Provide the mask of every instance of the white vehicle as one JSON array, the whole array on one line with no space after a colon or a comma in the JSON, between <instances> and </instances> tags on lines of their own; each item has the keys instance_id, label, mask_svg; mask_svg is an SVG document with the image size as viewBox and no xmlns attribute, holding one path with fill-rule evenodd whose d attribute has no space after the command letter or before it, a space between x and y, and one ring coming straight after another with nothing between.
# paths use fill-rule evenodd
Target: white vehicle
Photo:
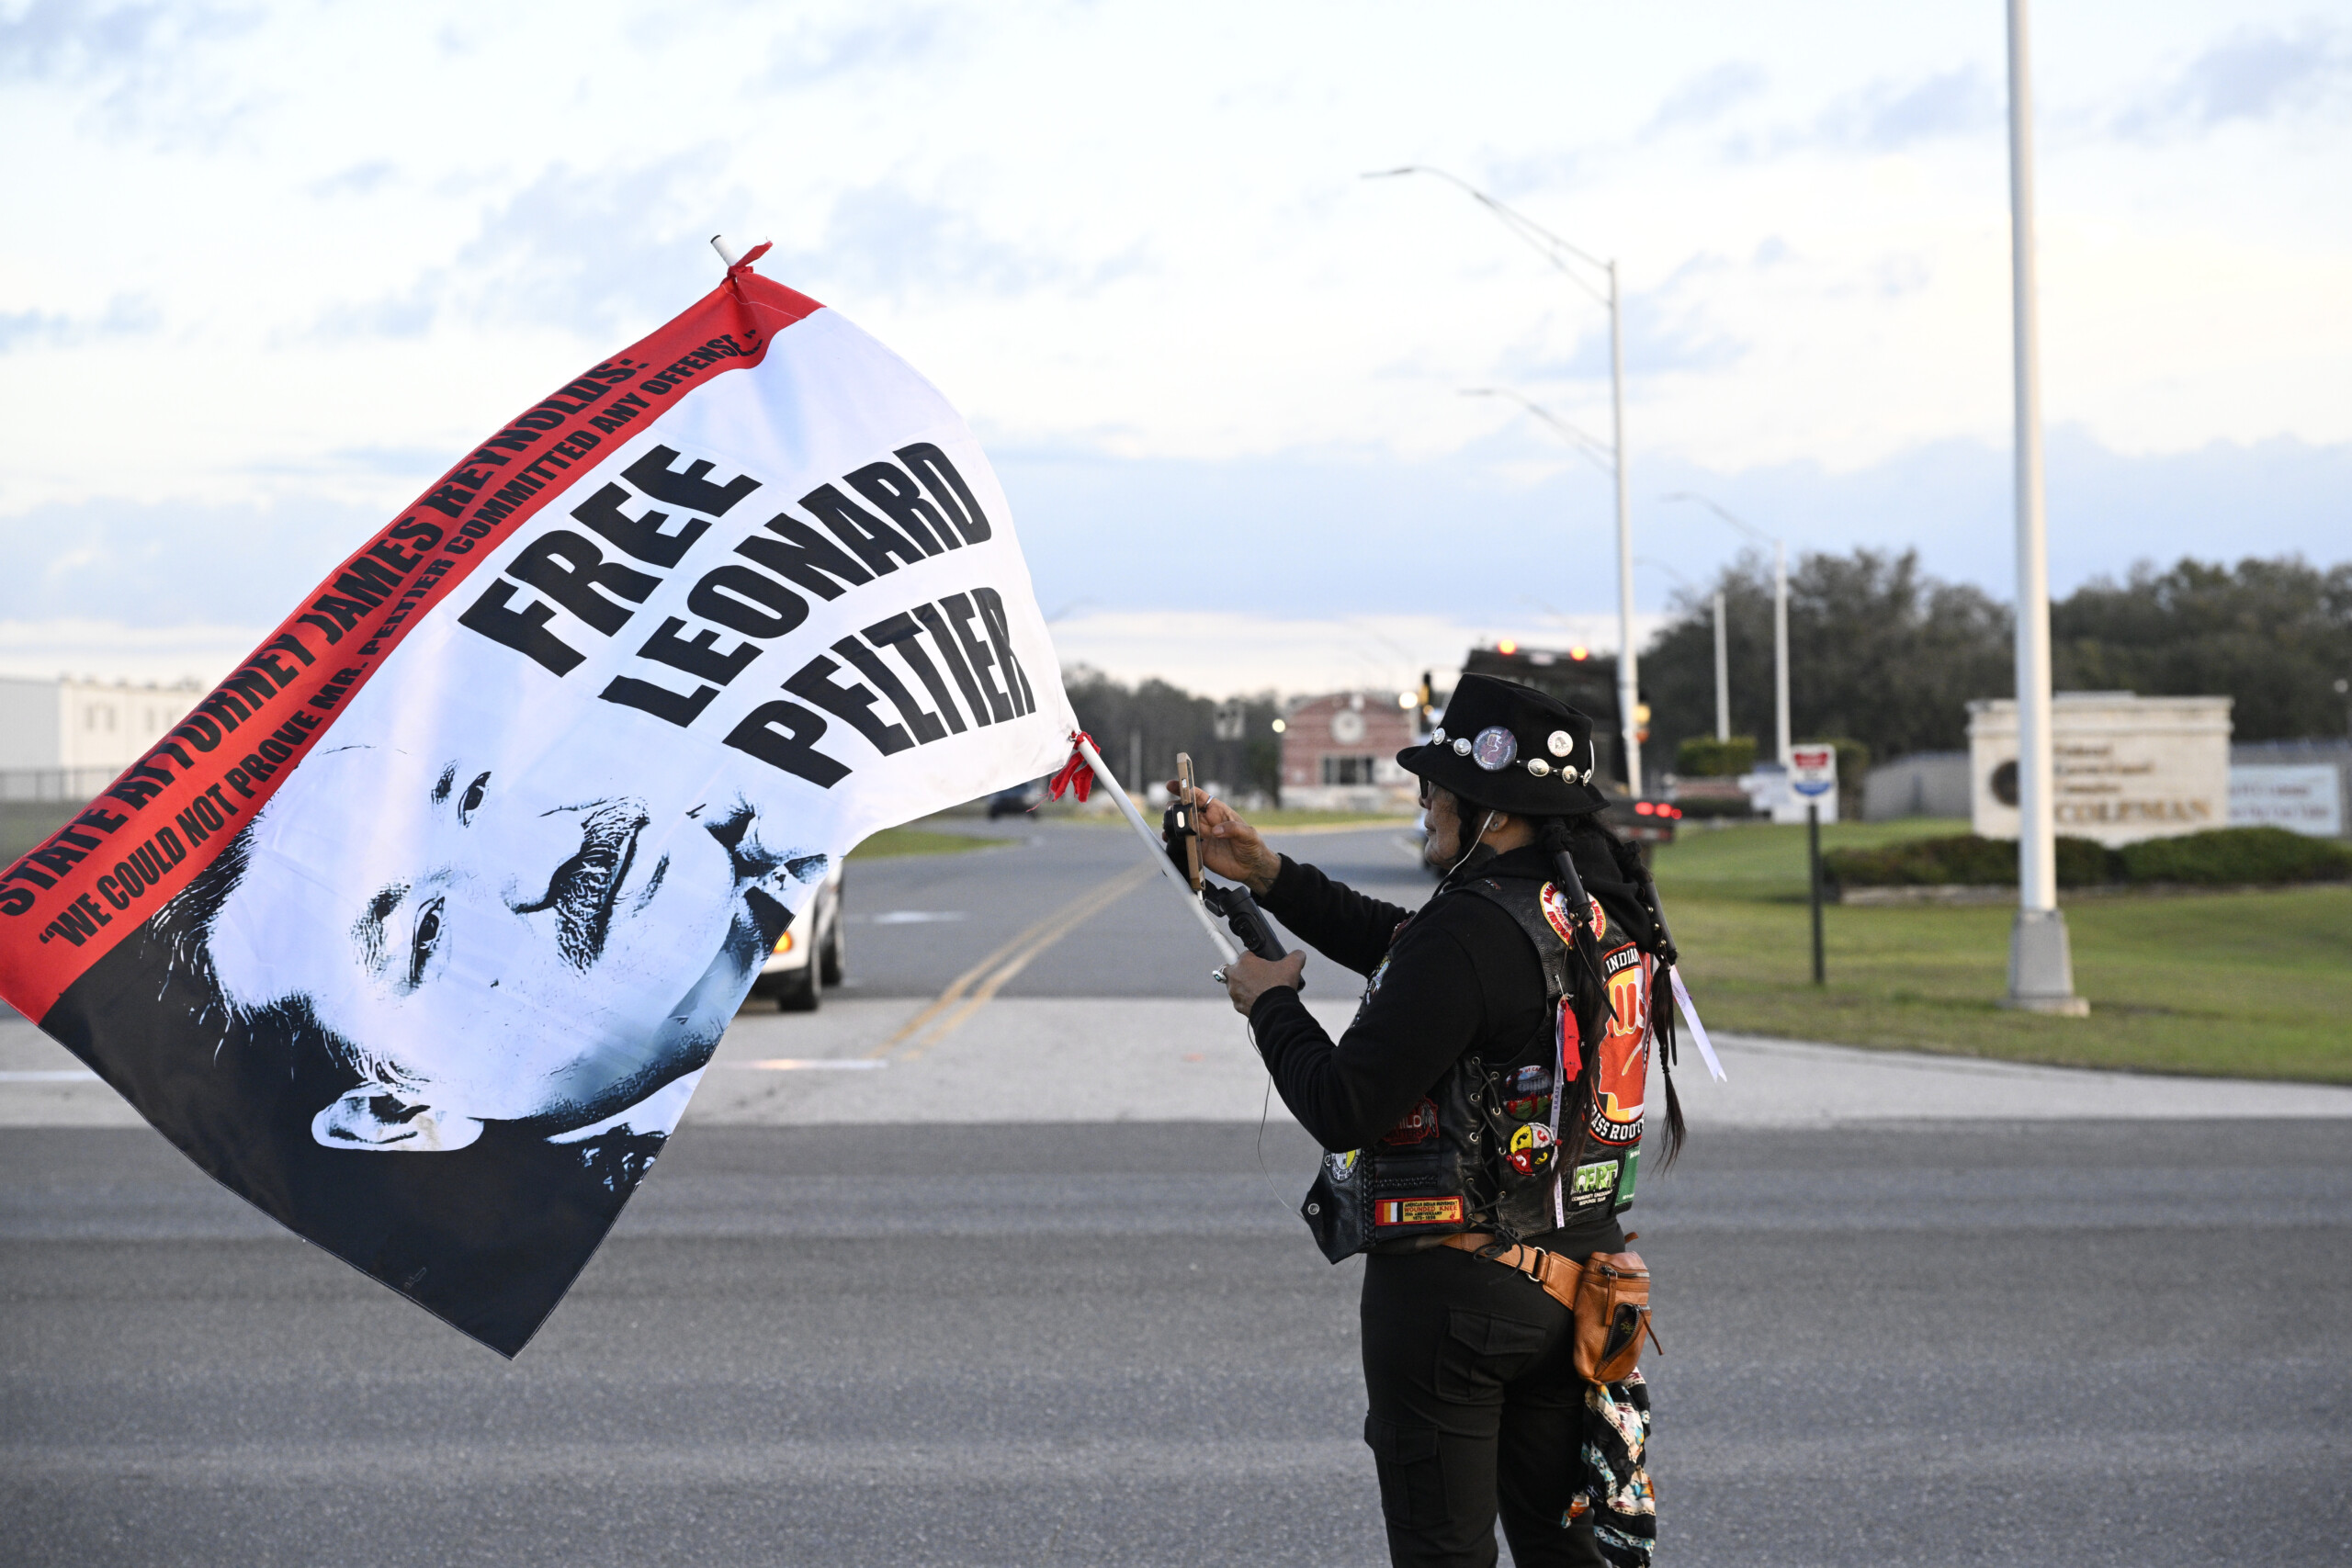
<instances>
[{"instance_id":1,"label":"white vehicle","mask_svg":"<svg viewBox=\"0 0 2352 1568\"><path fill-rule=\"evenodd\" d=\"M819 1009L823 987L841 985L845 974L846 943L842 910L843 872L837 863L769 955L752 987L752 995L773 997L782 1011L808 1011Z\"/></svg>"}]
</instances>

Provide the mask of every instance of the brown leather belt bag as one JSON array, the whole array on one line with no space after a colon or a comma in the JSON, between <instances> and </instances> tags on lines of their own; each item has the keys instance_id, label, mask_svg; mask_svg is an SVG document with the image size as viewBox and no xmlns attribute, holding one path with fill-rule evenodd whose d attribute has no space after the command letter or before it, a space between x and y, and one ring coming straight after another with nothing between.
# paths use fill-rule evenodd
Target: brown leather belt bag
<instances>
[{"instance_id":1,"label":"brown leather belt bag","mask_svg":"<svg viewBox=\"0 0 2352 1568\"><path fill-rule=\"evenodd\" d=\"M1575 1321L1574 1365L1579 1376L1591 1382L1620 1382L1636 1370L1644 1338L1657 1344L1651 1320L1649 1271L1637 1253L1593 1253L1582 1263L1526 1244L1501 1248L1492 1235L1467 1233L1446 1237L1444 1244L1522 1272L1572 1313Z\"/></svg>"}]
</instances>

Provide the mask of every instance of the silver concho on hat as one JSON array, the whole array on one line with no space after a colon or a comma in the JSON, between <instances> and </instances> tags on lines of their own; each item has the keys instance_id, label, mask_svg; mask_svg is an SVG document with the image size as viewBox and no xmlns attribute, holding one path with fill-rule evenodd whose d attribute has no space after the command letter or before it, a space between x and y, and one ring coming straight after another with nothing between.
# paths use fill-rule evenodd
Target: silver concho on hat
<instances>
[{"instance_id":1,"label":"silver concho on hat","mask_svg":"<svg viewBox=\"0 0 2352 1568\"><path fill-rule=\"evenodd\" d=\"M1442 725L1431 731L1430 738L1430 744L1442 744L1446 739L1446 733Z\"/></svg>"},{"instance_id":2,"label":"silver concho on hat","mask_svg":"<svg viewBox=\"0 0 2352 1568\"><path fill-rule=\"evenodd\" d=\"M1458 738L1452 741L1452 749L1457 755L1467 756L1472 749L1472 741L1466 738Z\"/></svg>"},{"instance_id":3,"label":"silver concho on hat","mask_svg":"<svg viewBox=\"0 0 2352 1568\"><path fill-rule=\"evenodd\" d=\"M1573 739L1569 733L1564 730L1554 730L1547 739L1547 748L1554 757L1566 758L1573 750Z\"/></svg>"},{"instance_id":4,"label":"silver concho on hat","mask_svg":"<svg viewBox=\"0 0 2352 1568\"><path fill-rule=\"evenodd\" d=\"M1529 773L1539 778L1548 776L1552 770L1549 764L1543 758L1530 758L1524 764Z\"/></svg>"},{"instance_id":5,"label":"silver concho on hat","mask_svg":"<svg viewBox=\"0 0 2352 1568\"><path fill-rule=\"evenodd\" d=\"M1492 773L1510 765L1518 756L1518 744L1515 735L1508 728L1498 726L1491 726L1479 732L1470 749L1472 759L1482 770Z\"/></svg>"}]
</instances>

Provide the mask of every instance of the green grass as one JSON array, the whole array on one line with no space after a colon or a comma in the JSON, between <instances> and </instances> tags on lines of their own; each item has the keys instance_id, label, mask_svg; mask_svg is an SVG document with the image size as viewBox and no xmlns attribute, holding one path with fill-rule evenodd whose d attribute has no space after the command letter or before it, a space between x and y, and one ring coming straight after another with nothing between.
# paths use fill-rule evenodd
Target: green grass
<instances>
[{"instance_id":1,"label":"green grass","mask_svg":"<svg viewBox=\"0 0 2352 1568\"><path fill-rule=\"evenodd\" d=\"M1804 829L1756 825L1684 833L1657 857L1656 871L1695 996L1711 1027L1845 1043L1935 1050L2026 1061L2188 1073L2352 1083L2352 889L2330 887L2170 897L2110 897L2066 902L2077 988L2093 1004L2089 1019L2049 1018L2001 1010L2012 906L1828 907L1825 912L1827 987L1811 986ZM1824 848L1952 832L1952 823L1923 821L1826 827Z\"/></svg>"},{"instance_id":2,"label":"green grass","mask_svg":"<svg viewBox=\"0 0 2352 1568\"><path fill-rule=\"evenodd\" d=\"M1653 867L1662 890L1683 897L1805 900L1807 894L1806 830L1804 827L1736 822L1719 829L1680 828L1676 843L1659 853ZM1969 831L1965 820L1914 818L1889 822L1829 824L1821 829L1822 849L1868 849L1908 839L1948 836Z\"/></svg>"},{"instance_id":3,"label":"green grass","mask_svg":"<svg viewBox=\"0 0 2352 1568\"><path fill-rule=\"evenodd\" d=\"M884 829L866 839L850 852L849 859L873 859L967 852L994 847L1012 840L1002 838L941 831L914 825Z\"/></svg>"}]
</instances>

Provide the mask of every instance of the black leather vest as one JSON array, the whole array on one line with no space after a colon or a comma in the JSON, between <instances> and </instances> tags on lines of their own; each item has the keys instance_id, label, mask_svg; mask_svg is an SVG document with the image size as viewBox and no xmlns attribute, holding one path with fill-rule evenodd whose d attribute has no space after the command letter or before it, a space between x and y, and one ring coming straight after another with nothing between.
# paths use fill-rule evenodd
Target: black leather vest
<instances>
[{"instance_id":1,"label":"black leather vest","mask_svg":"<svg viewBox=\"0 0 2352 1568\"><path fill-rule=\"evenodd\" d=\"M1656 962L1628 933L1651 929L1635 906L1605 890L1600 897L1602 964L1612 1005L1600 1050L1587 1049L1576 1021L1564 897L1550 880L1488 870L1439 893L1484 897L1509 913L1539 953L1550 1003L1548 1022L1494 1063L1465 1053L1396 1128L1367 1149L1329 1153L1300 1210L1326 1257L1335 1263L1360 1251L1416 1251L1465 1230L1526 1238L1629 1206L1633 1197L1642 1129L1641 1096L1649 1057L1648 982ZM1369 1005L1386 970L1385 961L1369 978L1357 1016Z\"/></svg>"}]
</instances>

